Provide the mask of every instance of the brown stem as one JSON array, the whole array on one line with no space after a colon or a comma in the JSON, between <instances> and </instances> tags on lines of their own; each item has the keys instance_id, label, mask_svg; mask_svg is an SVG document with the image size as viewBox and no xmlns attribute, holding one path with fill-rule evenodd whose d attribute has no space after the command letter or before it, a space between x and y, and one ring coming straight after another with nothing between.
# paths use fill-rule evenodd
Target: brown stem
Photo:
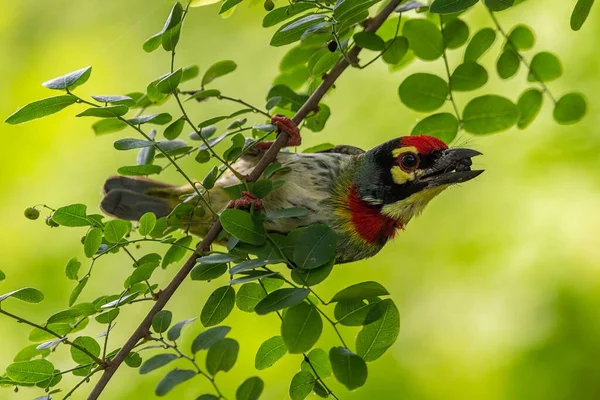
<instances>
[{"instance_id":1,"label":"brown stem","mask_svg":"<svg viewBox=\"0 0 600 400\"><path fill-rule=\"evenodd\" d=\"M96 400L100 395L114 374L131 350L136 346L138 342L146 336L149 331L153 317L162 310L195 265L197 257L208 251L210 247L222 229L220 222L216 221L207 234L190 257L163 291L158 294L156 302L143 320L118 353L105 369L103 374L90 394L87 400ZM309 113L317 109L319 103L341 74L350 64L343 58L327 75L319 86L297 112L292 119L296 124L300 124ZM247 176L247 182L255 182L262 174L268 165L275 160L279 151L286 146L288 139L288 132L282 131L268 151L263 156L251 173ZM402 0L390 0L388 4L372 19L368 23L365 29L366 32L375 32L392 13ZM362 49L355 45L348 53L350 59L356 59Z\"/></svg>"}]
</instances>

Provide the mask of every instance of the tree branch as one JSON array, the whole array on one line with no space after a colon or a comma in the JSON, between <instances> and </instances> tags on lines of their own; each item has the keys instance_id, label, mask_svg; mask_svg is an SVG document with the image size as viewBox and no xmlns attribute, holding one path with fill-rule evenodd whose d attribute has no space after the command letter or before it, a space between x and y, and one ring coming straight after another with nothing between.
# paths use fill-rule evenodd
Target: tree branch
<instances>
[{"instance_id":1,"label":"tree branch","mask_svg":"<svg viewBox=\"0 0 600 400\"><path fill-rule=\"evenodd\" d=\"M167 286L157 296L157 300L146 316L115 357L111 360L87 400L97 400L116 371L123 362L125 358L138 342L146 336L151 325L153 317L162 310L195 265L197 257L208 251L222 229L220 222L216 221L202 241L198 245L195 252L190 257ZM300 124L307 116L311 112L318 108L318 104L349 64L344 57L326 76L320 85L296 113L292 119L296 124ZM247 176L247 182L254 182L260 177L268 165L275 160L279 151L286 146L288 139L287 131L282 131L268 151L263 156L251 173ZM402 0L390 0L380 13L370 20L365 29L366 32L375 32L392 13ZM348 53L349 58L354 61L362 49L355 45Z\"/></svg>"}]
</instances>

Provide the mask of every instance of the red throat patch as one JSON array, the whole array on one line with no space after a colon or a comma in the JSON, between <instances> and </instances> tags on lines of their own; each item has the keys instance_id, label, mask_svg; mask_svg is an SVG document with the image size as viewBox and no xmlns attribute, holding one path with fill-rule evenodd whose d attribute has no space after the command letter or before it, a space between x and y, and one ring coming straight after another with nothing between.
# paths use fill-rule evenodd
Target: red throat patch
<instances>
[{"instance_id":1,"label":"red throat patch","mask_svg":"<svg viewBox=\"0 0 600 400\"><path fill-rule=\"evenodd\" d=\"M424 154L428 154L434 151L448 149L448 146L442 141L434 137L422 135L417 136L406 136L401 139L401 147L407 147L411 146L416 148L419 153Z\"/></svg>"},{"instance_id":2,"label":"red throat patch","mask_svg":"<svg viewBox=\"0 0 600 400\"><path fill-rule=\"evenodd\" d=\"M370 205L360 198L357 193L356 189L353 185L348 192L347 203L351 214L351 218L354 229L362 239L369 243L375 243L392 239L395 235L397 229L404 228L395 220L382 214L380 208Z\"/></svg>"}]
</instances>

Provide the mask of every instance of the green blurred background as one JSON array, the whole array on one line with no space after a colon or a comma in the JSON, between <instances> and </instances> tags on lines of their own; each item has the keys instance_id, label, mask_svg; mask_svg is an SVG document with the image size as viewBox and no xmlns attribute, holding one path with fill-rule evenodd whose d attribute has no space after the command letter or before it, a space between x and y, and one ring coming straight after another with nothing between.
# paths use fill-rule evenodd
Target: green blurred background
<instances>
[{"instance_id":1,"label":"green blurred background","mask_svg":"<svg viewBox=\"0 0 600 400\"><path fill-rule=\"evenodd\" d=\"M341 399L545 399L600 399L600 93L598 46L600 42L600 8L596 7L581 33L569 30L569 16L575 1L529 1L497 16L506 29L522 21L532 26L537 34L536 50L555 51L564 62L565 76L549 86L557 97L569 91L582 91L589 100L588 116L579 124L565 127L554 124L548 99L540 116L526 131L514 130L488 137L461 136L457 141L484 152L476 163L487 170L479 179L446 192L374 259L338 267L318 291L325 299L349 284L371 279L385 284L400 309L402 323L399 341L379 360L370 364L367 386L350 394L332 379L327 380ZM0 160L0 267L7 275L0 293L28 285L41 289L47 298L40 306L4 302L3 306L41 323L51 313L65 308L73 283L64 277L64 265L71 256L84 257L79 240L84 231L62 228L50 230L41 220L32 223L23 217L23 208L41 202L57 207L81 201L97 212L103 180L122 165L133 163L134 154L112 150L114 139L135 135L126 131L96 138L90 128L91 120L74 118L74 107L59 114L20 126L0 125L3 150ZM141 50L142 41L160 29L172 3L165 0L3 1L0 17L0 65L1 84L0 114L3 118L27 102L54 94L39 85L47 79L93 64L92 78L78 94L118 94L145 89L146 84L168 70L169 56L161 50L148 55ZM267 46L273 30L259 26L265 11L260 7L241 6L229 20L218 17L218 5L191 10L177 53L178 65L199 64L202 73L213 61L234 59L239 70L216 84L224 92L261 105L285 49ZM442 60L431 63L416 62L406 69L391 74L379 61L366 70L345 72L326 101L334 112L323 133L304 132L305 147L325 142L346 143L367 148L408 133L421 115L407 110L397 98L397 87L406 75L417 70L443 72ZM242 351L235 369L216 378L230 399L240 381L258 373L266 382L265 399L286 399L289 381L299 367L300 356L287 356L267 371L254 371L254 355L261 342L278 333L279 323L274 316L259 317L236 310L225 322L235 328L230 335L241 342ZM105 399L149 399L164 370L141 376L134 370L123 366L106 390ZM101 260L82 298L87 301L115 288L130 274L130 261L121 254ZM186 281L169 305L178 320L198 315L208 294L225 281L206 283ZM525 86L525 70L509 82L500 82L493 70L501 43L500 39L483 59L492 80L477 93L501 93L515 101ZM19 349L27 345L28 327L1 317L0 363L3 370ZM112 346L118 348L147 310L146 303L125 308L111 337ZM178 387L167 398L190 399L211 390L207 382L199 377ZM209 102L188 106L195 121L236 108L228 104ZM480 4L465 17L473 31L492 23ZM17 394L3 388L0 399L30 399L42 393L24 390ZM51 357L57 368L66 369L71 364L65 347ZM325 347L338 344L328 325L319 345ZM207 170L192 161L185 165L199 179ZM199 322L186 332L184 347L201 330ZM450 51L451 65L458 66L464 50ZM84 332L93 336L105 329L92 323ZM176 270L174 264L159 277L165 283ZM73 398L84 399L92 385L85 385ZM345 337L352 342L358 330L344 329ZM163 178L179 184L183 180L171 172ZM457 95L461 109L472 95ZM70 377L62 387L70 387L77 381Z\"/></svg>"}]
</instances>

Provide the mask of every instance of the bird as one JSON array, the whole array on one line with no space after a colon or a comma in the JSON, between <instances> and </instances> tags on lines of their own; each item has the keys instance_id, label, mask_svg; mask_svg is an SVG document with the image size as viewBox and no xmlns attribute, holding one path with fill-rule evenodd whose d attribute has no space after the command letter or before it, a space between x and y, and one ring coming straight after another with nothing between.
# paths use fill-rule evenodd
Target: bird
<instances>
[{"instance_id":1,"label":"bird","mask_svg":"<svg viewBox=\"0 0 600 400\"><path fill-rule=\"evenodd\" d=\"M339 264L357 261L374 256L416 216L420 214L430 201L450 186L470 181L481 174L483 170L471 169L473 158L482 153L468 148L450 148L442 141L432 136L417 135L394 138L365 151L351 145L338 145L328 150L314 153L278 152L276 160L282 166L269 178L285 183L261 199L245 191L241 199L231 201L225 188L241 184L239 177L250 173L272 143L261 142L230 166L240 174L227 173L222 175L205 195L210 201L211 206L218 214L229 207L242 208L254 207L267 214L281 209L302 208L308 210L304 215L270 220L266 218L264 225L267 232L286 235L296 229L317 224L325 224L336 232L335 264ZM99 207L108 215L125 220L139 220L146 212L153 212L158 218L169 216L177 206L196 191L191 185L177 186L145 178L134 178L123 176L112 176L104 183L104 196ZM187 231L200 237L205 236L217 217L203 208L201 204L182 221ZM273 116L272 123L280 130L289 132L289 145L296 146L302 142L296 125L287 117Z\"/></svg>"}]
</instances>

